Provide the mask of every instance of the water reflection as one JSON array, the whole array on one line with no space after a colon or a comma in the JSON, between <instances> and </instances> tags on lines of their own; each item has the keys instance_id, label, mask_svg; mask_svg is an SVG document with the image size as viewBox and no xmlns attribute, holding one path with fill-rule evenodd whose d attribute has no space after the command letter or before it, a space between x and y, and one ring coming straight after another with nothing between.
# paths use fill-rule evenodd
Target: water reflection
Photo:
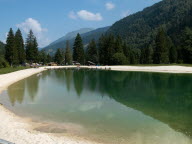
<instances>
[{"instance_id":1,"label":"water reflection","mask_svg":"<svg viewBox=\"0 0 192 144\"><path fill-rule=\"evenodd\" d=\"M9 89L8 92L9 98L12 105L13 107L15 104L15 102L19 102L21 104L23 102L25 90L25 80L24 80L20 82L15 85L14 88Z\"/></svg>"},{"instance_id":2,"label":"water reflection","mask_svg":"<svg viewBox=\"0 0 192 144\"><path fill-rule=\"evenodd\" d=\"M84 84L84 78L85 76L84 71L74 70L73 73L74 86L76 91L79 97L80 95L81 97L82 90L83 92Z\"/></svg>"},{"instance_id":3,"label":"water reflection","mask_svg":"<svg viewBox=\"0 0 192 144\"><path fill-rule=\"evenodd\" d=\"M34 76L17 83L11 86L8 90L9 97L13 106L16 102L20 103L24 100L25 90L29 94L32 101L34 101L39 90L39 86L40 80L51 84L54 80L59 85L65 87L68 92L75 90L77 96L81 97L85 88L87 91L100 93L99 97L100 96L108 96L118 102L128 107L138 110L142 112L146 115L150 116L162 122L167 124L171 127L177 131L181 132L188 136L192 136L192 123L191 119L192 113L192 75L150 73L134 72L96 71L84 70L57 70L55 71L49 71L45 72L41 77ZM47 78L51 78L49 82Z\"/></svg>"}]
</instances>

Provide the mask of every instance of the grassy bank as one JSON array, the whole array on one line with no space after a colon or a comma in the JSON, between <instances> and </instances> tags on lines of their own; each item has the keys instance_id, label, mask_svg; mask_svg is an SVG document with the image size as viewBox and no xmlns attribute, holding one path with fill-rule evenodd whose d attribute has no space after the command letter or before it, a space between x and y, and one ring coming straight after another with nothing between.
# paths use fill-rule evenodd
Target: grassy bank
<instances>
[{"instance_id":1,"label":"grassy bank","mask_svg":"<svg viewBox=\"0 0 192 144\"><path fill-rule=\"evenodd\" d=\"M30 67L25 67L19 66L21 67L13 67L1 68L0 70L0 74L4 74L13 72L25 69L29 68Z\"/></svg>"}]
</instances>

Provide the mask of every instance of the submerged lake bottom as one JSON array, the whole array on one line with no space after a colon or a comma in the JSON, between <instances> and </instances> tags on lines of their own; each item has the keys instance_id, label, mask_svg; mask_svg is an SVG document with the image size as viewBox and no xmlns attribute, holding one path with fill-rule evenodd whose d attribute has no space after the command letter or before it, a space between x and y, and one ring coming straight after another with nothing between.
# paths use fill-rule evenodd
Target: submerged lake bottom
<instances>
[{"instance_id":1,"label":"submerged lake bottom","mask_svg":"<svg viewBox=\"0 0 192 144\"><path fill-rule=\"evenodd\" d=\"M6 107L15 113L23 117L31 118L33 120L41 123L35 130L47 133L53 133L81 137L98 142L106 144L192 144L192 75L188 74L167 74L157 73L135 72L107 71L82 69L70 69L66 70L51 70L45 71L40 75L34 75L18 82L10 86L7 91L0 94L0 102Z\"/></svg>"}]
</instances>

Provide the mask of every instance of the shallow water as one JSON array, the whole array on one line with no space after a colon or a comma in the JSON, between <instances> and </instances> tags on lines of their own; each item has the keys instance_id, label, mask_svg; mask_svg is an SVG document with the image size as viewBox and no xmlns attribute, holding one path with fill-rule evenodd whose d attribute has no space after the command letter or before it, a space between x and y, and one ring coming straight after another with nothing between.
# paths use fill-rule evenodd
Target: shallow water
<instances>
[{"instance_id":1,"label":"shallow water","mask_svg":"<svg viewBox=\"0 0 192 144\"><path fill-rule=\"evenodd\" d=\"M0 100L5 106L19 115L32 118L33 120L40 121L46 124L36 128L36 130L48 133L61 133L74 135L104 143L115 144L192 144L192 75L172 74L133 72L103 71L94 71L86 70L64 70L46 71L40 76L35 75L16 83L9 87L7 91L1 95Z\"/></svg>"}]
</instances>

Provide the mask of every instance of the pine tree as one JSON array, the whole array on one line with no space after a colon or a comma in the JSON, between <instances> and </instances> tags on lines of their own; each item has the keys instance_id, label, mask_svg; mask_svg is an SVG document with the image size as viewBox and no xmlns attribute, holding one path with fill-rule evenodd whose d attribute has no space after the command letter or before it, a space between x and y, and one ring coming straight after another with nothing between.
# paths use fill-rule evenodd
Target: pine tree
<instances>
[{"instance_id":1,"label":"pine tree","mask_svg":"<svg viewBox=\"0 0 192 144\"><path fill-rule=\"evenodd\" d=\"M52 62L52 58L49 53L48 55L47 53L47 63L48 63Z\"/></svg>"},{"instance_id":2,"label":"pine tree","mask_svg":"<svg viewBox=\"0 0 192 144\"><path fill-rule=\"evenodd\" d=\"M44 64L48 63L47 62L47 56L45 50L41 50L39 53L39 60L38 61L43 63Z\"/></svg>"},{"instance_id":3,"label":"pine tree","mask_svg":"<svg viewBox=\"0 0 192 144\"><path fill-rule=\"evenodd\" d=\"M136 48L132 49L131 50L130 63L131 64L139 64L140 63L141 55L141 50Z\"/></svg>"},{"instance_id":4,"label":"pine tree","mask_svg":"<svg viewBox=\"0 0 192 144\"><path fill-rule=\"evenodd\" d=\"M169 55L170 63L176 63L177 61L177 50L172 41L170 37L168 37L168 41Z\"/></svg>"},{"instance_id":5,"label":"pine tree","mask_svg":"<svg viewBox=\"0 0 192 144\"><path fill-rule=\"evenodd\" d=\"M38 60L38 44L36 39L32 31L31 29L26 40L26 59L30 62L37 62Z\"/></svg>"},{"instance_id":6,"label":"pine tree","mask_svg":"<svg viewBox=\"0 0 192 144\"><path fill-rule=\"evenodd\" d=\"M33 41L33 48L34 58L34 62L38 62L39 56L38 45L36 37L35 37Z\"/></svg>"},{"instance_id":7,"label":"pine tree","mask_svg":"<svg viewBox=\"0 0 192 144\"><path fill-rule=\"evenodd\" d=\"M93 62L94 63L98 63L98 54L95 40L93 39L89 44L86 51L86 60L89 61Z\"/></svg>"},{"instance_id":8,"label":"pine tree","mask_svg":"<svg viewBox=\"0 0 192 144\"><path fill-rule=\"evenodd\" d=\"M21 31L19 30L21 29L18 29L15 35L15 46L18 52L18 59L20 64L24 63L25 61L25 54L24 43Z\"/></svg>"},{"instance_id":9,"label":"pine tree","mask_svg":"<svg viewBox=\"0 0 192 144\"><path fill-rule=\"evenodd\" d=\"M125 55L122 53L115 53L112 58L113 60L113 65L125 65L127 63L127 59Z\"/></svg>"},{"instance_id":10,"label":"pine tree","mask_svg":"<svg viewBox=\"0 0 192 144\"><path fill-rule=\"evenodd\" d=\"M123 53L123 44L122 40L120 36L117 36L117 37L114 44L115 53Z\"/></svg>"},{"instance_id":11,"label":"pine tree","mask_svg":"<svg viewBox=\"0 0 192 144\"><path fill-rule=\"evenodd\" d=\"M84 64L85 58L84 49L82 40L80 34L77 34L73 47L73 60L78 62L82 64Z\"/></svg>"},{"instance_id":12,"label":"pine tree","mask_svg":"<svg viewBox=\"0 0 192 144\"><path fill-rule=\"evenodd\" d=\"M12 65L17 65L19 63L18 56L18 52L15 46L15 42L14 33L12 29L11 27L7 37L5 49L5 58L9 63L12 67Z\"/></svg>"},{"instance_id":13,"label":"pine tree","mask_svg":"<svg viewBox=\"0 0 192 144\"><path fill-rule=\"evenodd\" d=\"M65 57L65 64L67 65L71 65L72 63L72 56L70 48L69 41L67 41L66 44Z\"/></svg>"},{"instance_id":14,"label":"pine tree","mask_svg":"<svg viewBox=\"0 0 192 144\"><path fill-rule=\"evenodd\" d=\"M99 62L100 64L104 64L105 50L105 44L104 46L105 40L105 36L103 35L99 38L98 43L98 50L99 58Z\"/></svg>"},{"instance_id":15,"label":"pine tree","mask_svg":"<svg viewBox=\"0 0 192 144\"><path fill-rule=\"evenodd\" d=\"M187 29L186 27L183 33L182 49L183 51L183 58L185 63L190 63L191 65L192 61L192 31L191 29L187 27Z\"/></svg>"},{"instance_id":16,"label":"pine tree","mask_svg":"<svg viewBox=\"0 0 192 144\"><path fill-rule=\"evenodd\" d=\"M98 47L99 51L100 64L108 65L112 65L113 63L113 56L115 53L115 39L113 35L104 35L106 36L102 36L99 41Z\"/></svg>"},{"instance_id":17,"label":"pine tree","mask_svg":"<svg viewBox=\"0 0 192 144\"><path fill-rule=\"evenodd\" d=\"M152 45L149 45L146 50L146 64L153 64L153 55L154 53Z\"/></svg>"},{"instance_id":18,"label":"pine tree","mask_svg":"<svg viewBox=\"0 0 192 144\"><path fill-rule=\"evenodd\" d=\"M126 43L125 41L123 44L123 52L127 59L127 64L130 64L130 60L131 50L130 48Z\"/></svg>"},{"instance_id":19,"label":"pine tree","mask_svg":"<svg viewBox=\"0 0 192 144\"><path fill-rule=\"evenodd\" d=\"M109 35L108 37L107 35L107 41L105 41L105 45L107 49L106 49L105 53L106 51L105 56L106 54L105 59L105 64L108 65L113 65L113 57L115 53L115 46L114 48L115 43L115 39L113 35Z\"/></svg>"},{"instance_id":20,"label":"pine tree","mask_svg":"<svg viewBox=\"0 0 192 144\"><path fill-rule=\"evenodd\" d=\"M169 63L169 51L167 41L167 36L163 29L161 28L160 28L156 37L156 41L155 42L156 44L154 54L154 63L159 64L165 64Z\"/></svg>"},{"instance_id":21,"label":"pine tree","mask_svg":"<svg viewBox=\"0 0 192 144\"><path fill-rule=\"evenodd\" d=\"M135 52L131 50L130 57L130 64L136 64L137 63L136 60L136 56Z\"/></svg>"},{"instance_id":22,"label":"pine tree","mask_svg":"<svg viewBox=\"0 0 192 144\"><path fill-rule=\"evenodd\" d=\"M142 48L141 51L141 56L140 63L142 64L146 64L146 59L147 55L146 52L146 48Z\"/></svg>"},{"instance_id":23,"label":"pine tree","mask_svg":"<svg viewBox=\"0 0 192 144\"><path fill-rule=\"evenodd\" d=\"M64 59L64 55L62 53L61 49L57 49L57 53L56 51L54 59L56 63L60 65L63 64Z\"/></svg>"}]
</instances>

